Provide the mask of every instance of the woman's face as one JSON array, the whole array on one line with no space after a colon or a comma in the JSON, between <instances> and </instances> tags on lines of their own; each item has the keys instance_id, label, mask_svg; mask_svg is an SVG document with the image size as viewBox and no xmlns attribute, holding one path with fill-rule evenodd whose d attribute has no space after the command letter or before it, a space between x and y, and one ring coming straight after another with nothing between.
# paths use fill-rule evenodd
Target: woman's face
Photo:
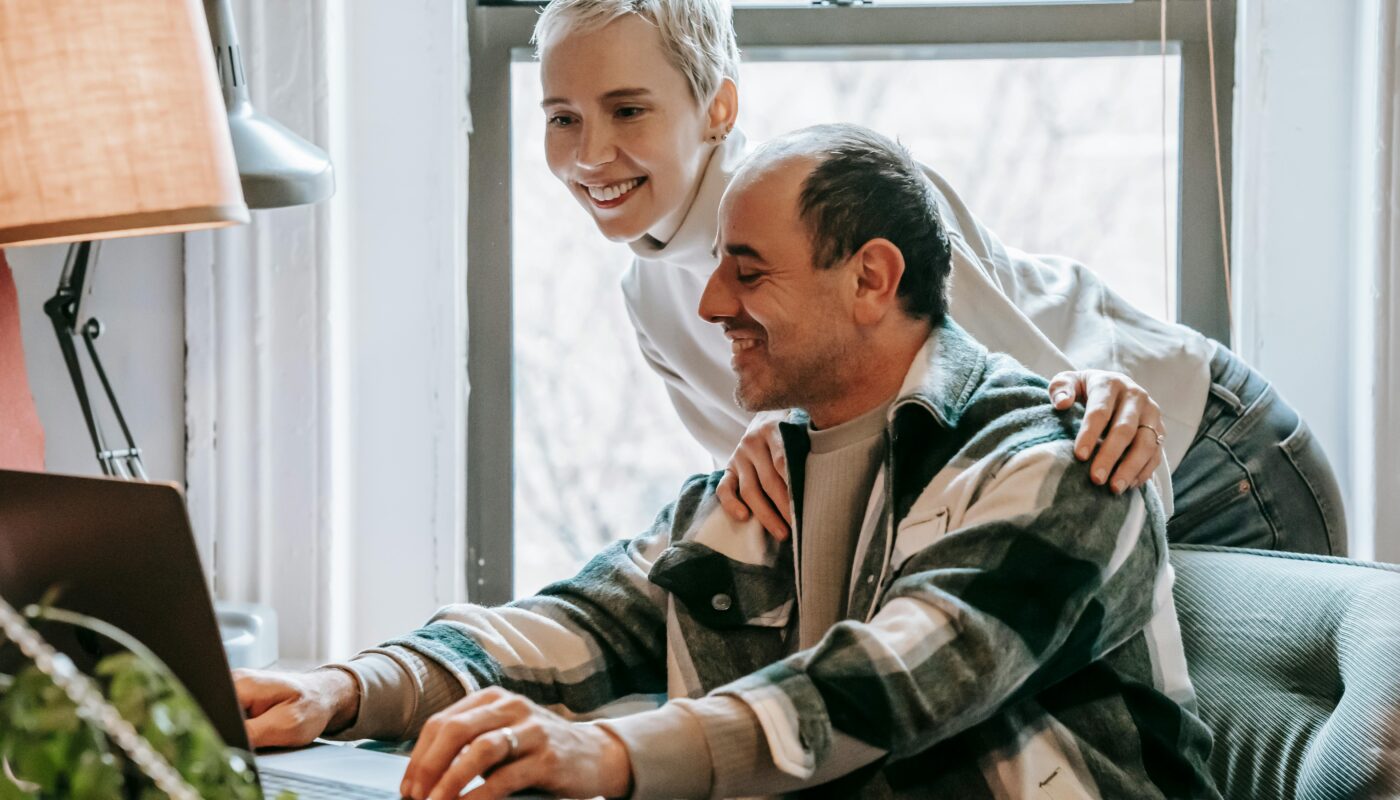
<instances>
[{"instance_id":1,"label":"woman's face","mask_svg":"<svg viewBox=\"0 0 1400 800\"><path fill-rule=\"evenodd\" d=\"M725 127L711 125L708 113L694 100L685 77L665 58L657 29L638 16L626 15L596 30L568 33L549 43L541 52L541 74L547 122L545 140L547 162L551 170L592 217L603 235L610 240L627 243L659 229L666 238L686 211L713 146L707 139Z\"/></svg>"}]
</instances>

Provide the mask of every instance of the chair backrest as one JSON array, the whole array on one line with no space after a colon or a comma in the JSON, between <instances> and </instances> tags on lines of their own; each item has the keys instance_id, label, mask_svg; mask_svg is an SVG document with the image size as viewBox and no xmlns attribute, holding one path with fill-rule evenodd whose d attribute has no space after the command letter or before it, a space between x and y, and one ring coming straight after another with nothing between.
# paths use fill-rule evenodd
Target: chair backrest
<instances>
[{"instance_id":1,"label":"chair backrest","mask_svg":"<svg viewBox=\"0 0 1400 800\"><path fill-rule=\"evenodd\" d=\"M1177 578L1175 594L1186 653L1202 716L1216 736L1210 766L1226 798L1333 798L1400 797L1400 567L1335 558L1197 546L1177 546L1171 555Z\"/></svg>"}]
</instances>

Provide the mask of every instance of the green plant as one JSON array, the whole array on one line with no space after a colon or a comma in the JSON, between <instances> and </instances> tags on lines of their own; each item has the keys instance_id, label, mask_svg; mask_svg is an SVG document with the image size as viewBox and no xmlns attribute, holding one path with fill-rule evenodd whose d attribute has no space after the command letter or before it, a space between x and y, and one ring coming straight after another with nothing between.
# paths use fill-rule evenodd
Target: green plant
<instances>
[{"instance_id":1,"label":"green plant","mask_svg":"<svg viewBox=\"0 0 1400 800\"><path fill-rule=\"evenodd\" d=\"M151 652L123 632L98 620L41 606L26 607L24 617L85 628L118 643L125 651L101 658L91 677L78 673L69 660L53 651L11 607L0 598L0 646L17 643L30 662L14 675L0 677L0 800L46 800L53 798L105 800L124 797L152 800L175 796L261 800L249 755L227 747L187 690ZM277 800L289 800L295 796L285 792Z\"/></svg>"}]
</instances>

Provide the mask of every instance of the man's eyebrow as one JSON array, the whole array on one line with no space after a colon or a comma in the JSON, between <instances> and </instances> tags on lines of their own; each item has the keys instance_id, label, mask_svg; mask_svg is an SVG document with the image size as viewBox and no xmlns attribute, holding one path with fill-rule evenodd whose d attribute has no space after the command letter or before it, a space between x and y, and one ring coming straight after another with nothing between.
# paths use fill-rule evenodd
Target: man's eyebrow
<instances>
[{"instance_id":1,"label":"man's eyebrow","mask_svg":"<svg viewBox=\"0 0 1400 800\"><path fill-rule=\"evenodd\" d=\"M602 101L611 101L631 99L641 99L652 95L651 90L645 88L637 87L635 88L620 88L609 91L600 96ZM547 97L542 101L541 106L546 107L552 105L567 104L568 100L561 97Z\"/></svg>"},{"instance_id":2,"label":"man's eyebrow","mask_svg":"<svg viewBox=\"0 0 1400 800\"><path fill-rule=\"evenodd\" d=\"M744 244L726 244L723 248L726 254L735 257L745 257L753 259L760 262L764 262L762 255L755 249L751 246Z\"/></svg>"}]
</instances>

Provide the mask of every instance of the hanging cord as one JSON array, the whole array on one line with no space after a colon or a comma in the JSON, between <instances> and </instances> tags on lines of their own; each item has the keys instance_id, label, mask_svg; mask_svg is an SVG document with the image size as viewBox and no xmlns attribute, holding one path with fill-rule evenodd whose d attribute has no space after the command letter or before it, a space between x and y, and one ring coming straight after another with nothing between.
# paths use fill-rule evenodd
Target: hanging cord
<instances>
[{"instance_id":1,"label":"hanging cord","mask_svg":"<svg viewBox=\"0 0 1400 800\"><path fill-rule=\"evenodd\" d=\"M1167 90L1168 86L1167 41L1167 13L1168 0L1161 0L1160 15L1161 102L1162 177L1162 200L1163 292L1164 302L1172 297L1171 282L1174 273L1170 257L1170 247L1171 235L1169 221L1170 197L1169 191L1168 128Z\"/></svg>"},{"instance_id":2,"label":"hanging cord","mask_svg":"<svg viewBox=\"0 0 1400 800\"><path fill-rule=\"evenodd\" d=\"M1221 141L1218 108L1215 51L1213 32L1213 7L1212 0L1206 0L1206 20L1214 151L1219 217L1227 308L1227 319L1229 326L1229 332L1233 334L1233 306L1228 235L1226 220L1226 203L1223 188L1223 174L1221 152Z\"/></svg>"},{"instance_id":3,"label":"hanging cord","mask_svg":"<svg viewBox=\"0 0 1400 800\"><path fill-rule=\"evenodd\" d=\"M122 749L143 772L153 780L157 788L175 800L199 800L198 795L161 754L157 752L115 708L104 699L92 680L77 669L68 657L58 652L41 637L8 602L0 597L0 631L17 644L24 655L33 661L40 671L54 682L76 706L80 715L95 724Z\"/></svg>"}]
</instances>

